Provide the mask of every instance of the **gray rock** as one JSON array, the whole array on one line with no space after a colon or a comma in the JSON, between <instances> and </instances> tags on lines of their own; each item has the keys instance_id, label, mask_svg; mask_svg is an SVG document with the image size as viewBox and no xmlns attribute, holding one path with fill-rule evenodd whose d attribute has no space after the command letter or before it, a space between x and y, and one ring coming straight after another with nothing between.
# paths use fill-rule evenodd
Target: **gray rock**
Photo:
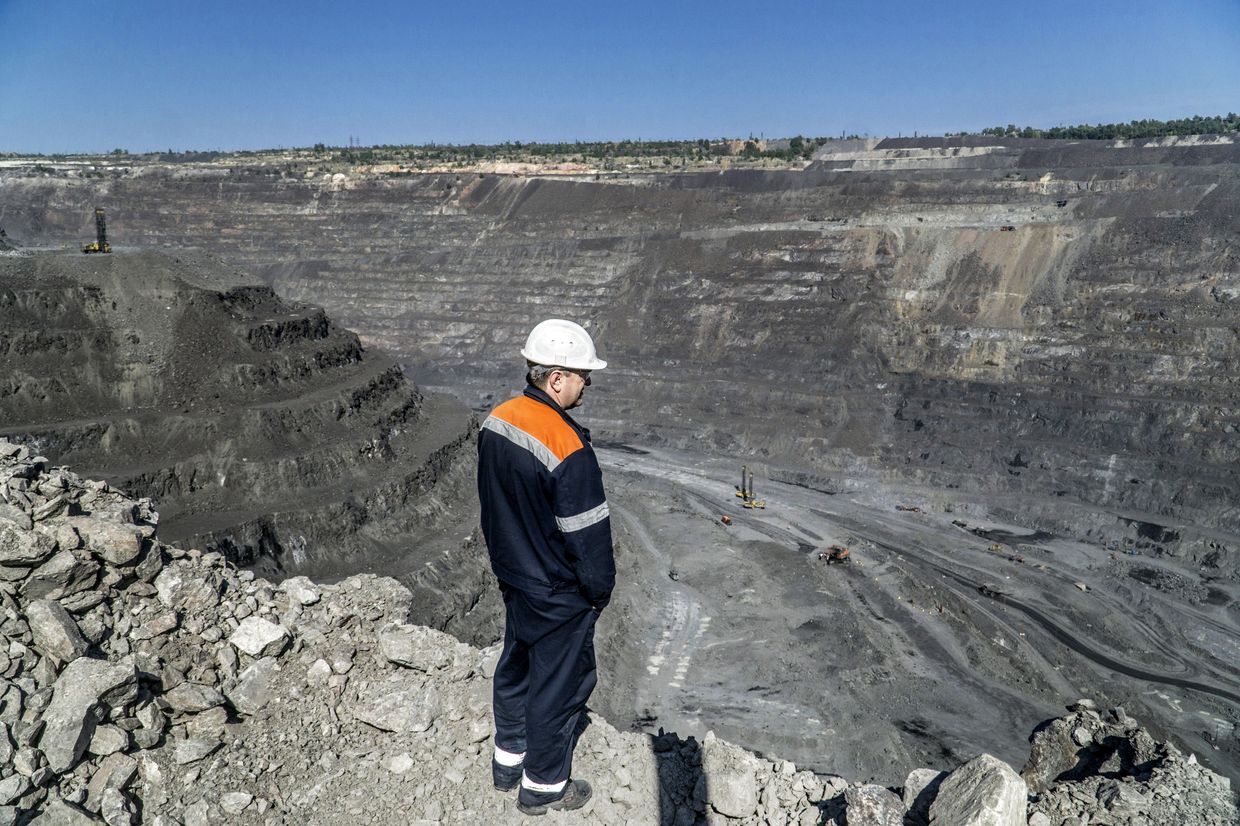
<instances>
[{"instance_id":1,"label":"gray rock","mask_svg":"<svg viewBox=\"0 0 1240 826\"><path fill-rule=\"evenodd\" d=\"M206 801L201 799L186 807L183 816L184 826L210 826L210 808Z\"/></svg>"},{"instance_id":2,"label":"gray rock","mask_svg":"<svg viewBox=\"0 0 1240 826\"><path fill-rule=\"evenodd\" d=\"M0 521L6 521L11 522L21 529L29 531L33 529L33 521L30 515L20 508L0 499Z\"/></svg>"},{"instance_id":3,"label":"gray rock","mask_svg":"<svg viewBox=\"0 0 1240 826\"><path fill-rule=\"evenodd\" d=\"M305 607L319 602L321 598L321 592L318 586L305 576L298 576L284 580L279 587L295 602Z\"/></svg>"},{"instance_id":4,"label":"gray rock","mask_svg":"<svg viewBox=\"0 0 1240 826\"><path fill-rule=\"evenodd\" d=\"M122 753L114 753L103 759L87 787L88 797L86 808L91 811L100 811L106 790L122 790L128 787L137 775L138 765L134 759Z\"/></svg>"},{"instance_id":5,"label":"gray rock","mask_svg":"<svg viewBox=\"0 0 1240 826\"><path fill-rule=\"evenodd\" d=\"M482 676L488 680L493 678L502 652L502 645L494 645L482 650L479 658L478 669Z\"/></svg>"},{"instance_id":6,"label":"gray rock","mask_svg":"<svg viewBox=\"0 0 1240 826\"><path fill-rule=\"evenodd\" d=\"M406 752L384 758L380 763L381 767L394 774L404 774L414 767L415 762L411 756Z\"/></svg>"},{"instance_id":7,"label":"gray rock","mask_svg":"<svg viewBox=\"0 0 1240 826\"><path fill-rule=\"evenodd\" d=\"M165 730L168 724L168 718L159 704L152 702L143 705L136 710L135 717L143 728L155 730L161 732Z\"/></svg>"},{"instance_id":8,"label":"gray rock","mask_svg":"<svg viewBox=\"0 0 1240 826\"><path fill-rule=\"evenodd\" d=\"M185 740L178 742L174 750L174 760L179 765L185 765L196 762L210 755L222 746L222 740L199 737L191 737Z\"/></svg>"},{"instance_id":9,"label":"gray rock","mask_svg":"<svg viewBox=\"0 0 1240 826\"><path fill-rule=\"evenodd\" d=\"M147 728L140 728L133 733L133 741L135 746L139 749L148 749L155 748L159 743L163 736L161 731Z\"/></svg>"},{"instance_id":10,"label":"gray rock","mask_svg":"<svg viewBox=\"0 0 1240 826\"><path fill-rule=\"evenodd\" d=\"M225 703L225 696L210 686L197 683L185 682L164 693L163 698L172 709L183 714L197 714Z\"/></svg>"},{"instance_id":11,"label":"gray rock","mask_svg":"<svg viewBox=\"0 0 1240 826\"><path fill-rule=\"evenodd\" d=\"M165 561L161 546L157 543L148 543L146 549L135 567L135 575L143 582L151 584L163 568Z\"/></svg>"},{"instance_id":12,"label":"gray rock","mask_svg":"<svg viewBox=\"0 0 1240 826\"><path fill-rule=\"evenodd\" d=\"M55 540L41 530L35 531L0 515L0 566L27 568L37 565L52 556L56 550Z\"/></svg>"},{"instance_id":13,"label":"gray rock","mask_svg":"<svg viewBox=\"0 0 1240 826\"><path fill-rule=\"evenodd\" d=\"M849 826L904 826L905 806L899 797L884 787L872 784L860 786L851 786L845 791L846 815Z\"/></svg>"},{"instance_id":14,"label":"gray rock","mask_svg":"<svg viewBox=\"0 0 1240 826\"><path fill-rule=\"evenodd\" d=\"M154 582L160 601L170 607L183 611L196 612L213 607L219 602L220 586L219 580L211 572L189 562L173 562L159 573Z\"/></svg>"},{"instance_id":15,"label":"gray rock","mask_svg":"<svg viewBox=\"0 0 1240 826\"><path fill-rule=\"evenodd\" d=\"M110 788L104 791L99 812L108 826L133 826L136 822L136 808L127 795L115 788Z\"/></svg>"},{"instance_id":16,"label":"gray rock","mask_svg":"<svg viewBox=\"0 0 1240 826\"><path fill-rule=\"evenodd\" d=\"M12 567L0 564L0 582L9 583L19 583L29 575L30 571L30 567Z\"/></svg>"},{"instance_id":17,"label":"gray rock","mask_svg":"<svg viewBox=\"0 0 1240 826\"><path fill-rule=\"evenodd\" d=\"M127 732L113 725L97 725L88 747L88 751L92 754L99 756L105 756L125 750L129 747L130 737Z\"/></svg>"},{"instance_id":18,"label":"gray rock","mask_svg":"<svg viewBox=\"0 0 1240 826\"><path fill-rule=\"evenodd\" d=\"M140 641L149 640L169 633L177 628L179 624L179 618L176 610L168 610L156 614L148 618L139 626L132 631L130 635L132 639Z\"/></svg>"},{"instance_id":19,"label":"gray rock","mask_svg":"<svg viewBox=\"0 0 1240 826\"><path fill-rule=\"evenodd\" d=\"M270 698L270 687L271 681L278 668L277 660L273 657L265 657L254 662L240 673L235 682L229 685L225 690L228 700L240 714L252 716L265 706Z\"/></svg>"},{"instance_id":20,"label":"gray rock","mask_svg":"<svg viewBox=\"0 0 1240 826\"><path fill-rule=\"evenodd\" d=\"M446 636L425 627L401 624L387 626L380 631L378 637L380 652L389 662L427 672L452 665L450 650L439 637Z\"/></svg>"},{"instance_id":21,"label":"gray rock","mask_svg":"<svg viewBox=\"0 0 1240 826\"><path fill-rule=\"evenodd\" d=\"M332 674L332 669L325 659L319 658L307 668L307 681L309 685L316 686L325 685Z\"/></svg>"},{"instance_id":22,"label":"gray rock","mask_svg":"<svg viewBox=\"0 0 1240 826\"><path fill-rule=\"evenodd\" d=\"M52 769L58 773L63 773L76 765L93 736L95 727L109 708L128 704L137 698L137 672L131 660L115 664L83 657L70 662L61 673L54 686L52 700L42 715L45 725L39 743Z\"/></svg>"},{"instance_id":23,"label":"gray rock","mask_svg":"<svg viewBox=\"0 0 1240 826\"><path fill-rule=\"evenodd\" d=\"M40 815L30 822L29 826L94 826L98 821L89 814L53 796L48 801Z\"/></svg>"},{"instance_id":24,"label":"gray rock","mask_svg":"<svg viewBox=\"0 0 1240 826\"><path fill-rule=\"evenodd\" d=\"M23 585L23 595L26 600L44 599L57 600L90 589L98 580L99 564L92 560L81 560L69 550L61 550L33 570Z\"/></svg>"},{"instance_id":25,"label":"gray rock","mask_svg":"<svg viewBox=\"0 0 1240 826\"><path fill-rule=\"evenodd\" d=\"M439 694L433 686L417 689L394 689L389 685L375 684L367 694L359 696L352 706L351 711L354 717L380 730L399 733L426 731L439 714Z\"/></svg>"},{"instance_id":26,"label":"gray rock","mask_svg":"<svg viewBox=\"0 0 1240 826\"><path fill-rule=\"evenodd\" d=\"M330 662L333 672L337 674L346 674L353 668L353 658L356 652L355 646L346 643L334 647L330 653Z\"/></svg>"},{"instance_id":27,"label":"gray rock","mask_svg":"<svg viewBox=\"0 0 1240 826\"><path fill-rule=\"evenodd\" d=\"M65 609L55 602L47 600L36 600L27 605L27 617L36 648L61 663L68 663L84 655L88 648L88 644L81 634L76 624Z\"/></svg>"},{"instance_id":28,"label":"gray rock","mask_svg":"<svg viewBox=\"0 0 1240 826\"><path fill-rule=\"evenodd\" d=\"M61 493L54 496L50 499L35 507L31 514L32 520L36 522L43 521L55 515L68 508L70 504L67 494Z\"/></svg>"},{"instance_id":29,"label":"gray rock","mask_svg":"<svg viewBox=\"0 0 1240 826\"><path fill-rule=\"evenodd\" d=\"M1045 722L1036 729L1031 739L1030 756L1021 772L1033 793L1040 794L1062 781L1076 781L1100 772L1126 777L1160 761L1166 755L1158 742L1121 709L1113 709L1104 716L1099 714L1094 703L1082 700L1069 706L1073 714Z\"/></svg>"},{"instance_id":30,"label":"gray rock","mask_svg":"<svg viewBox=\"0 0 1240 826\"><path fill-rule=\"evenodd\" d=\"M929 822L929 810L943 779L947 777L949 773L930 769L920 768L911 771L907 777L903 789L903 802L908 812L907 817L911 824L924 824Z\"/></svg>"},{"instance_id":31,"label":"gray rock","mask_svg":"<svg viewBox=\"0 0 1240 826\"><path fill-rule=\"evenodd\" d=\"M245 792L229 792L222 795L220 799L220 808L228 815L236 816L242 813L253 801L253 795Z\"/></svg>"},{"instance_id":32,"label":"gray rock","mask_svg":"<svg viewBox=\"0 0 1240 826\"><path fill-rule=\"evenodd\" d=\"M140 527L128 523L111 522L101 518L83 517L70 517L66 521L77 530L92 553L110 565L117 566L127 565L137 559L141 552L144 540L143 532Z\"/></svg>"},{"instance_id":33,"label":"gray rock","mask_svg":"<svg viewBox=\"0 0 1240 826\"><path fill-rule=\"evenodd\" d=\"M218 740L222 739L224 728L227 723L228 717L227 711L223 706L214 708L190 718L186 723L186 729L189 736L212 740Z\"/></svg>"},{"instance_id":34,"label":"gray rock","mask_svg":"<svg viewBox=\"0 0 1240 826\"><path fill-rule=\"evenodd\" d=\"M229 642L239 650L255 658L277 656L286 648L290 640L289 632L282 626L258 617L252 616L244 619L229 638Z\"/></svg>"},{"instance_id":35,"label":"gray rock","mask_svg":"<svg viewBox=\"0 0 1240 826\"><path fill-rule=\"evenodd\" d=\"M8 804L17 800L32 788L29 779L21 774L15 773L0 781L0 804Z\"/></svg>"},{"instance_id":36,"label":"gray rock","mask_svg":"<svg viewBox=\"0 0 1240 826\"><path fill-rule=\"evenodd\" d=\"M930 826L1027 826L1028 788L1026 782L1006 763L988 754L982 754L954 771L942 782L935 800L930 809Z\"/></svg>"},{"instance_id":37,"label":"gray rock","mask_svg":"<svg viewBox=\"0 0 1240 826\"><path fill-rule=\"evenodd\" d=\"M29 746L24 746L15 753L13 760L13 766L17 772L26 777L31 778L44 764L43 754L36 748Z\"/></svg>"},{"instance_id":38,"label":"gray rock","mask_svg":"<svg viewBox=\"0 0 1240 826\"><path fill-rule=\"evenodd\" d=\"M755 757L739 748L716 738L712 732L708 732L702 742L702 772L709 778L708 799L710 807L720 814L734 818L747 818L757 810L759 797L757 774L759 763Z\"/></svg>"}]
</instances>

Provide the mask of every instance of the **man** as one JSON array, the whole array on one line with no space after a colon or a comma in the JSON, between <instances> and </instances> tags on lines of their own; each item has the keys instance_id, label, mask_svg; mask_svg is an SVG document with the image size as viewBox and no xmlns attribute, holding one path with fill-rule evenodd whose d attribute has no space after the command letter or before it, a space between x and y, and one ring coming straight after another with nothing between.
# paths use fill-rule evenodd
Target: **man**
<instances>
[{"instance_id":1,"label":"man","mask_svg":"<svg viewBox=\"0 0 1240 826\"><path fill-rule=\"evenodd\" d=\"M483 531L506 610L505 644L495 673L493 704L496 729L493 777L496 788L506 792L520 785L517 807L522 813L540 815L551 809L577 809L586 804L592 792L588 782L571 778L572 755L580 716L597 681L593 643L595 621L610 599L615 579L609 512L589 432L565 412L580 405L592 371L605 368L587 331L573 322L552 318L533 328L521 353L528 362L525 393L499 405L483 423L478 437L479 461L478 483Z\"/></svg>"}]
</instances>

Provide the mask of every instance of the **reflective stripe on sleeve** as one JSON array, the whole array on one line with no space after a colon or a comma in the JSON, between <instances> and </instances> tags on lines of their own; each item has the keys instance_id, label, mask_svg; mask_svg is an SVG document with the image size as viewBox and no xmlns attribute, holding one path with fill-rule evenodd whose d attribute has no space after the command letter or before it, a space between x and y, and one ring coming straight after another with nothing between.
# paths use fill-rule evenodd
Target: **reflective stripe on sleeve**
<instances>
[{"instance_id":1,"label":"reflective stripe on sleeve","mask_svg":"<svg viewBox=\"0 0 1240 826\"><path fill-rule=\"evenodd\" d=\"M560 463L559 458L544 444L533 436L510 423L490 415L484 422L481 427L496 433L518 446L530 452L550 471L554 471Z\"/></svg>"},{"instance_id":2,"label":"reflective stripe on sleeve","mask_svg":"<svg viewBox=\"0 0 1240 826\"><path fill-rule=\"evenodd\" d=\"M556 517L555 520L561 532L568 533L580 530L595 524L609 517L609 508L606 501L598 506L586 511L566 518Z\"/></svg>"}]
</instances>

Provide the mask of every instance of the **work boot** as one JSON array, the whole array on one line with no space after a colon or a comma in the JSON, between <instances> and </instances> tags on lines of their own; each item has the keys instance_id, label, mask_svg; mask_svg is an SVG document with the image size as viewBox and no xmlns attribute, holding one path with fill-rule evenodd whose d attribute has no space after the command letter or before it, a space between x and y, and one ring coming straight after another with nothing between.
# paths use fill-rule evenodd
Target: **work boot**
<instances>
[{"instance_id":1,"label":"work boot","mask_svg":"<svg viewBox=\"0 0 1240 826\"><path fill-rule=\"evenodd\" d=\"M492 765L494 788L505 793L511 791L519 785L523 774L523 763L515 766L502 766L493 756Z\"/></svg>"},{"instance_id":2,"label":"work boot","mask_svg":"<svg viewBox=\"0 0 1240 826\"><path fill-rule=\"evenodd\" d=\"M588 802L592 794L592 790L589 784L582 780L569 779L561 792L537 792L522 786L518 794L517 807L522 813L529 815L543 815L549 810L573 810L581 808Z\"/></svg>"}]
</instances>

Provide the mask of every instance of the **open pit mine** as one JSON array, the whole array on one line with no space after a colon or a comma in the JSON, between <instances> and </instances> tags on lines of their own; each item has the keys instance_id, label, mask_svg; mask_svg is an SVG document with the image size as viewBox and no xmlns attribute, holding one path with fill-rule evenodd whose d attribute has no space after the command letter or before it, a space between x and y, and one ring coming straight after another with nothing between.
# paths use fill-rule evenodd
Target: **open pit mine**
<instances>
[{"instance_id":1,"label":"open pit mine","mask_svg":"<svg viewBox=\"0 0 1240 826\"><path fill-rule=\"evenodd\" d=\"M12 676L26 705L0 713L15 747L40 751L37 727L64 667L83 655L113 662L139 649L176 666L138 664L137 699L95 698L121 730L153 703L166 717L123 784L92 745L52 773L28 753L0 813L64 808L137 816L149 763L162 773L165 811L181 823L255 822L345 811L358 774L413 779L378 797L429 821L470 822L418 762L433 758L473 783L485 751L466 722L484 716L485 656L462 647L442 672L386 656L384 622L428 626L480 647L497 640L501 614L478 533L472 474L476 415L521 388L520 346L533 323L554 315L586 323L608 361L577 412L595 436L611 503L621 584L599 627L600 681L590 751L607 795L590 816L598 823L957 823L964 815L929 801L979 773L1019 817L1010 824L1232 823L1240 760L1240 377L1240 144L1229 136L1123 142L958 138L826 143L804 169L501 175L467 170L407 175L266 157L174 164L145 159L10 163L0 170L0 306L0 433L26 463L5 501L38 523L82 517L37 474L68 465L158 512L160 565L208 566L215 594L186 622L142 640L115 626L127 607L187 616L150 571L122 570L70 595L42 556L1 581ZM375 739L365 706L387 680L398 691L450 694L452 711L399 741ZM199 739L198 710L167 705L178 680L211 689L210 743L252 742L264 713L263 748L161 763L158 750ZM83 623L92 586L108 601L68 660L34 636L30 602L66 602L70 623ZM299 725L343 744L298 771L324 774L319 793L282 787L280 766L325 748L293 732ZM354 589L375 589L374 610L340 602L298 630L306 575L346 602ZM248 653L228 640L253 615L285 629L291 653ZM111 254L82 256L98 207L106 209ZM231 694L258 681L275 714ZM753 472L757 509L738 491L742 463ZM84 539L69 554L107 556ZM633 748L655 762L616 761Z\"/></svg>"}]
</instances>

